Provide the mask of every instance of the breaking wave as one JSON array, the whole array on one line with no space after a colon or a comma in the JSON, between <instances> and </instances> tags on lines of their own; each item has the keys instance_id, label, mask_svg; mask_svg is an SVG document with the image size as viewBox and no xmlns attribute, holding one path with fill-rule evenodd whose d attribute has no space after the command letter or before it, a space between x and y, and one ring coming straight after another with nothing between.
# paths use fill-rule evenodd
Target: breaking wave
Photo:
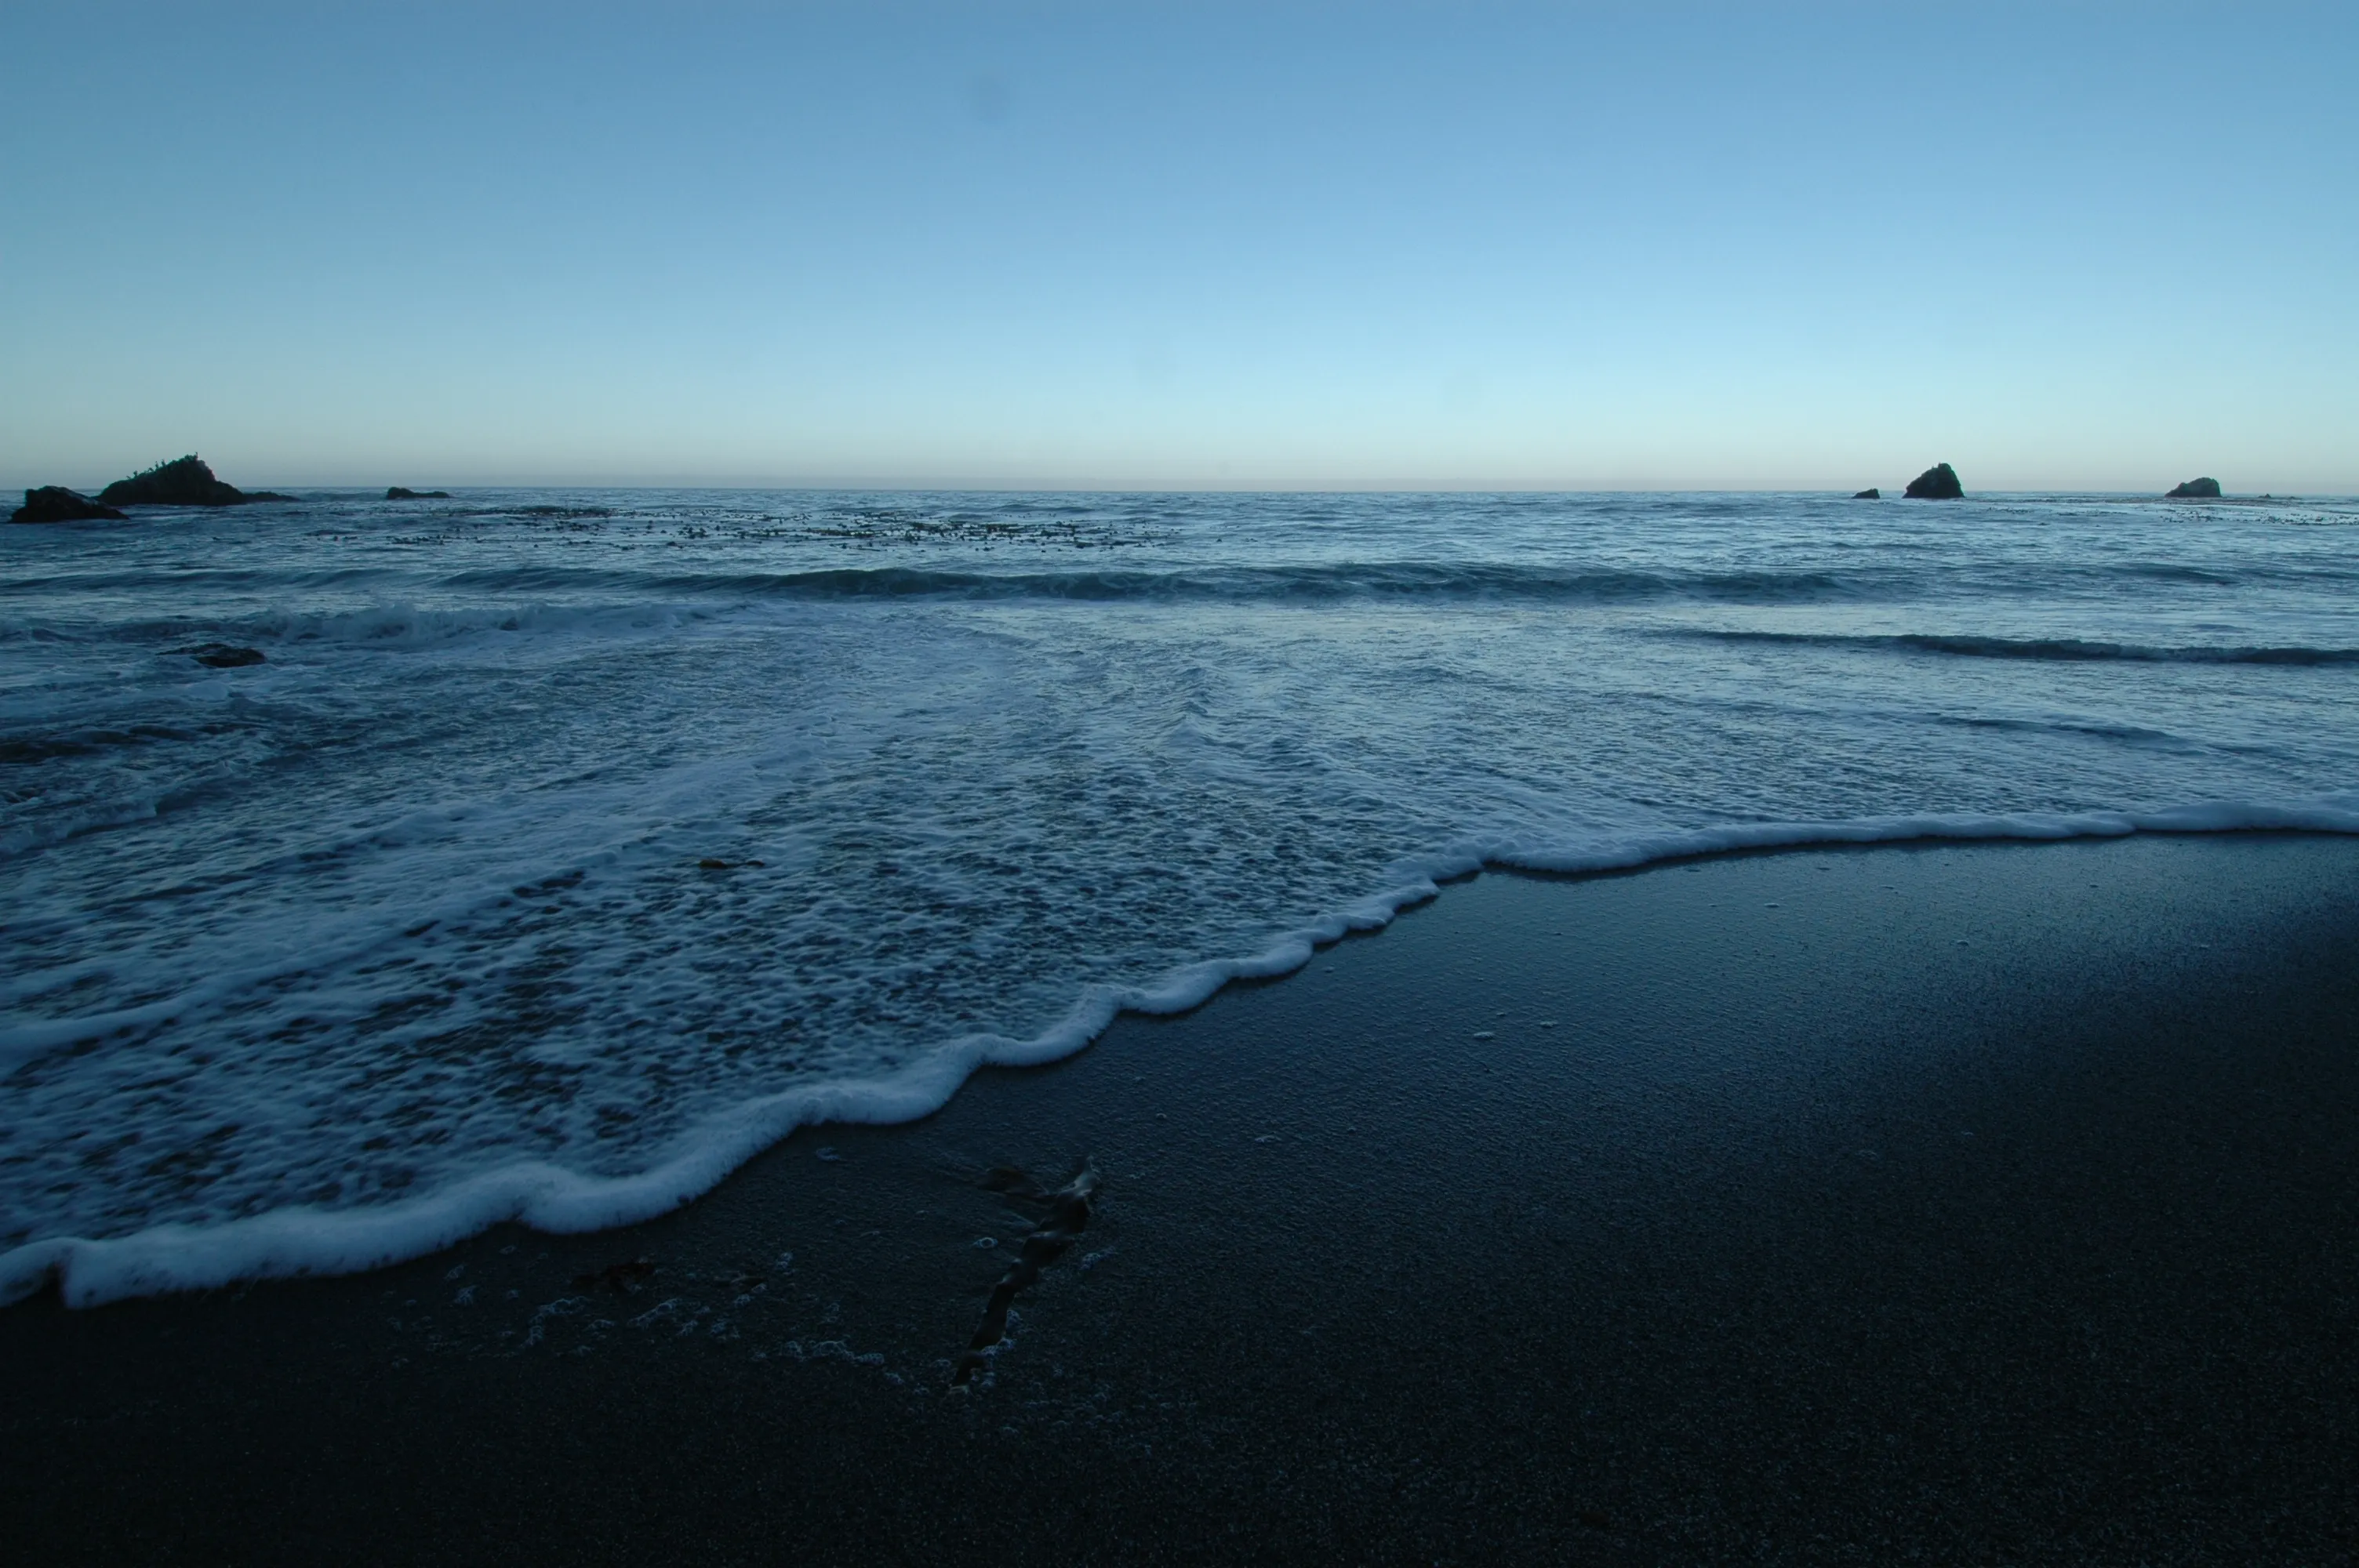
<instances>
[{"instance_id":1,"label":"breaking wave","mask_svg":"<svg viewBox=\"0 0 2359 1568\"><path fill-rule=\"evenodd\" d=\"M2074 638L2014 638L1999 636L1919 633L1854 634L1714 629L1680 631L1672 634L1740 643L1746 643L1944 654L1970 658L2069 662L2122 661L2169 664L2312 665L2359 664L2359 647L2329 646L2204 644L2154 645Z\"/></svg>"}]
</instances>

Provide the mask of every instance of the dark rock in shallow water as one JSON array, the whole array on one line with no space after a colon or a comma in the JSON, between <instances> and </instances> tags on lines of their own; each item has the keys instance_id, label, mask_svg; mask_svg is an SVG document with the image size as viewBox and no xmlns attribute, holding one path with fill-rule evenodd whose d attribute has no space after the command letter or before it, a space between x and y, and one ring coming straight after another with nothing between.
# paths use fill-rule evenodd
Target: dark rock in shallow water
<instances>
[{"instance_id":1,"label":"dark rock in shallow water","mask_svg":"<svg viewBox=\"0 0 2359 1568\"><path fill-rule=\"evenodd\" d=\"M1852 499L1881 500L1880 489L1872 487L1855 493Z\"/></svg>"},{"instance_id":2,"label":"dark rock in shallow water","mask_svg":"<svg viewBox=\"0 0 2359 1568\"><path fill-rule=\"evenodd\" d=\"M433 499L450 499L449 492L438 490L420 492L398 486L388 487L384 499L390 501L398 501Z\"/></svg>"},{"instance_id":3,"label":"dark rock in shallow water","mask_svg":"<svg viewBox=\"0 0 2359 1568\"><path fill-rule=\"evenodd\" d=\"M2222 497L2221 486L2214 478L2203 477L2182 482L2167 492L2167 498L2182 499L2217 499Z\"/></svg>"},{"instance_id":4,"label":"dark rock in shallow water","mask_svg":"<svg viewBox=\"0 0 2359 1568\"><path fill-rule=\"evenodd\" d=\"M49 523L105 519L123 520L126 514L112 506L102 504L62 486L44 486L26 491L24 504L11 514L11 523Z\"/></svg>"},{"instance_id":5,"label":"dark rock in shallow water","mask_svg":"<svg viewBox=\"0 0 2359 1568\"><path fill-rule=\"evenodd\" d=\"M1941 461L1909 482L1905 492L1906 499L1962 499L1963 493L1960 480L1951 464Z\"/></svg>"},{"instance_id":6,"label":"dark rock in shallow water","mask_svg":"<svg viewBox=\"0 0 2359 1568\"><path fill-rule=\"evenodd\" d=\"M202 664L216 668L239 667L266 663L266 654L255 649L223 643L208 643L193 649L183 650Z\"/></svg>"},{"instance_id":7,"label":"dark rock in shallow water","mask_svg":"<svg viewBox=\"0 0 2359 1568\"><path fill-rule=\"evenodd\" d=\"M114 505L227 506L262 501L289 501L295 498L272 492L245 492L217 479L203 460L193 454L154 467L108 486L99 496L101 502Z\"/></svg>"}]
</instances>

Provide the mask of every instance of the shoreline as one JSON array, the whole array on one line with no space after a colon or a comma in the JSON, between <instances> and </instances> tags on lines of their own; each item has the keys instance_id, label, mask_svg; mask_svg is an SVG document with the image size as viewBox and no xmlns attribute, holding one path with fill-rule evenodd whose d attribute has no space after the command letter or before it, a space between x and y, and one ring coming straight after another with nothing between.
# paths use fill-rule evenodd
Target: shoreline
<instances>
[{"instance_id":1,"label":"shoreline","mask_svg":"<svg viewBox=\"0 0 2359 1568\"><path fill-rule=\"evenodd\" d=\"M946 1042L893 1078L799 1087L735 1108L685 1139L691 1151L629 1177L591 1177L538 1162L484 1172L429 1198L335 1212L292 1206L210 1227L161 1224L120 1238L51 1238L0 1251L0 1309L47 1292L78 1307L279 1280L360 1275L438 1254L506 1223L551 1236L589 1234L645 1225L699 1199L785 1140L813 1128L908 1125L935 1116L983 1069L1047 1065L1087 1050L1122 1018L1185 1017L1230 987L1289 977L1339 941L1380 931L1407 913L1484 873L1571 879L1660 869L1727 856L1867 846L1898 849L1944 843L2002 845L2112 839L2141 835L2290 833L2359 837L2359 795L2334 795L2288 804L2216 802L2149 810L2060 813L1932 813L1834 822L1737 823L1636 834L1577 850L1495 846L1401 867L1408 879L1271 939L1257 955L1184 963L1146 987L1088 987L1062 1020L1028 1040L985 1033ZM21 1065L19 1035L39 1040L60 1033L54 1023L0 1031L0 1061Z\"/></svg>"},{"instance_id":2,"label":"shoreline","mask_svg":"<svg viewBox=\"0 0 2359 1568\"><path fill-rule=\"evenodd\" d=\"M44 1560L295 1561L364 1541L383 1560L587 1562L645 1554L745 1560L1231 1561L1279 1553L1397 1562L1795 1560L2339 1561L2359 1536L2344 1476L2359 1452L2359 1269L2347 1246L2359 1182L2359 840L2234 834L1751 852L1584 877L1482 876L1273 982L1238 981L1181 1017L1120 1016L1088 1050L1045 1067L984 1070L925 1120L799 1130L691 1205L626 1230L555 1237L508 1225L383 1272L65 1310L53 1292L0 1312L0 1492ZM1037 1214L983 1184L1003 1164L1053 1186L1089 1160L1105 1184L1086 1225L1016 1301L1012 1334L965 1392L950 1377Z\"/></svg>"}]
</instances>

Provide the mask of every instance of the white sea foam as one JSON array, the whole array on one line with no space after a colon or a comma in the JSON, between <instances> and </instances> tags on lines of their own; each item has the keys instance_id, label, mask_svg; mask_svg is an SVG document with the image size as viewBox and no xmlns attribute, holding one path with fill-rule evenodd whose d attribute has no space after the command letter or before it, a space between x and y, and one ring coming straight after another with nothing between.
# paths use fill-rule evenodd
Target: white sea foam
<instances>
[{"instance_id":1,"label":"white sea foam","mask_svg":"<svg viewBox=\"0 0 2359 1568\"><path fill-rule=\"evenodd\" d=\"M353 1211L293 1206L208 1227L159 1226L112 1239L54 1238L0 1253L0 1303L20 1299L53 1281L68 1305L87 1306L133 1296L217 1287L242 1280L356 1272L428 1254L505 1221L558 1233L593 1231L644 1221L698 1197L745 1162L802 1127L831 1123L896 1124L936 1112L979 1067L1039 1065L1080 1052L1124 1011L1169 1015L1198 1007L1231 980L1289 975L1343 935L1380 928L1403 910L1439 895L1441 884L1489 865L1561 873L1617 870L1731 851L1836 844L2071 839L2154 833L2292 831L2359 834L2359 792L2305 803L2202 803L2158 811L2003 816L1929 814L1853 822L1726 825L1583 847L1498 847L1486 853L1436 857L1424 874L1283 935L1252 957L1190 963L1147 989L1092 988L1058 1025L1025 1041L980 1033L948 1042L891 1076L826 1083L751 1101L687 1132L682 1150L653 1169L626 1177L599 1179L536 1161L483 1173L438 1194Z\"/></svg>"},{"instance_id":2,"label":"white sea foam","mask_svg":"<svg viewBox=\"0 0 2359 1568\"><path fill-rule=\"evenodd\" d=\"M922 1116L983 1064L1046 1062L1081 1048L1123 1010L1182 1011L1235 977L1277 975L1482 865L1575 872L1785 844L2273 829L2359 832L2359 671L2352 576L2328 531L2286 528L2260 507L2193 531L2180 514L2113 503L2013 503L1933 514L1770 498L639 498L624 494L471 510L445 538L353 501L331 536L294 510L228 520L202 574L144 535L59 535L0 595L0 1293L55 1281L75 1303L264 1275L349 1271L421 1253L503 1219L573 1231L637 1220L681 1203L798 1126ZM212 671L181 650L216 640L264 650L264 664ZM2267 657L2092 655L2213 648Z\"/></svg>"}]
</instances>

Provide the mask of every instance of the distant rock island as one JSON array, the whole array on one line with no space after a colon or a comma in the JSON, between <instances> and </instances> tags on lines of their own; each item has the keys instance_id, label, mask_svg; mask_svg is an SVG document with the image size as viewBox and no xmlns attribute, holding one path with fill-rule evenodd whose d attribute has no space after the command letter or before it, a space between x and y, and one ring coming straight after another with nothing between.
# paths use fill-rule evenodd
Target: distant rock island
<instances>
[{"instance_id":1,"label":"distant rock island","mask_svg":"<svg viewBox=\"0 0 2359 1568\"><path fill-rule=\"evenodd\" d=\"M217 479L208 465L195 454L153 467L106 487L97 498L101 503L115 506L148 505L220 507L267 501L292 501L292 497L267 492L245 492Z\"/></svg>"},{"instance_id":2,"label":"distant rock island","mask_svg":"<svg viewBox=\"0 0 2359 1568\"><path fill-rule=\"evenodd\" d=\"M1880 488L1871 487L1855 493L1851 499L1881 500Z\"/></svg>"},{"instance_id":3,"label":"distant rock island","mask_svg":"<svg viewBox=\"0 0 2359 1568\"><path fill-rule=\"evenodd\" d=\"M2182 482L2167 492L2167 498L2180 499L2219 499L2223 493L2220 482L2211 477L2201 477Z\"/></svg>"},{"instance_id":4,"label":"distant rock island","mask_svg":"<svg viewBox=\"0 0 2359 1568\"><path fill-rule=\"evenodd\" d=\"M105 519L123 520L126 514L112 506L103 504L62 486L47 486L26 490L24 504L14 512L9 519L12 523L42 524Z\"/></svg>"},{"instance_id":5,"label":"distant rock island","mask_svg":"<svg viewBox=\"0 0 2359 1568\"><path fill-rule=\"evenodd\" d=\"M385 499L388 501L402 501L433 499L450 499L449 492L438 490L420 492L399 486L394 486L387 489Z\"/></svg>"},{"instance_id":6,"label":"distant rock island","mask_svg":"<svg viewBox=\"0 0 2359 1568\"><path fill-rule=\"evenodd\" d=\"M1964 493L1959 478L1950 462L1940 462L1920 474L1907 486L1905 496L1909 499L1946 500L1962 499Z\"/></svg>"}]
</instances>

